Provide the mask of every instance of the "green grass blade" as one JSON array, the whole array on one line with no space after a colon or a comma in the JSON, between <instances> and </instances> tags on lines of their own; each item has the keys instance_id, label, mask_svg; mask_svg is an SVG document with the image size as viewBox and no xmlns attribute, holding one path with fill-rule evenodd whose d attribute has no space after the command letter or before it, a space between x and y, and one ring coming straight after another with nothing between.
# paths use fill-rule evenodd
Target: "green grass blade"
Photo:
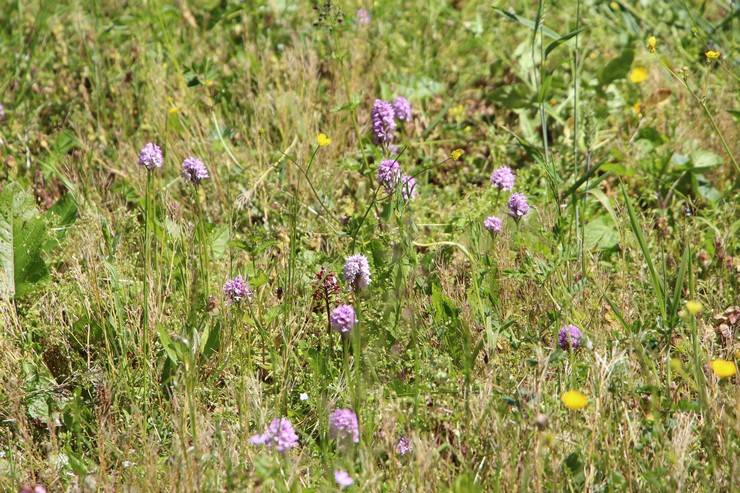
<instances>
[{"instance_id":1,"label":"green grass blade","mask_svg":"<svg viewBox=\"0 0 740 493\"><path fill-rule=\"evenodd\" d=\"M664 320L666 316L665 295L665 291L661 280L659 277L652 261L651 253L646 241L633 206L623 186L620 186L621 190L627 209L629 217L631 229L638 242L649 271L652 287Z\"/></svg>"}]
</instances>

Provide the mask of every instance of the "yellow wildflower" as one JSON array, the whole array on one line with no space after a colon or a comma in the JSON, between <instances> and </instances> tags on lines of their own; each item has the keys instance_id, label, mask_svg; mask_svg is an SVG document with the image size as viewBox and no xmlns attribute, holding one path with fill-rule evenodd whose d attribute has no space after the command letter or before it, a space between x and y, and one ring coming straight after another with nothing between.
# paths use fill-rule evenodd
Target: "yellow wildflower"
<instances>
[{"instance_id":1,"label":"yellow wildflower","mask_svg":"<svg viewBox=\"0 0 740 493\"><path fill-rule=\"evenodd\" d=\"M456 160L460 159L464 152L462 149L458 148L457 148L450 153L450 157L454 160Z\"/></svg>"},{"instance_id":2,"label":"yellow wildflower","mask_svg":"<svg viewBox=\"0 0 740 493\"><path fill-rule=\"evenodd\" d=\"M648 72L645 68L641 67L634 67L630 72L628 76L629 80L633 83L638 84L643 82L647 80L648 76Z\"/></svg>"},{"instance_id":3,"label":"yellow wildflower","mask_svg":"<svg viewBox=\"0 0 740 493\"><path fill-rule=\"evenodd\" d=\"M737 370L734 362L729 361L720 359L716 359L710 362L710 366L713 372L720 378L725 378L734 376L736 374Z\"/></svg>"},{"instance_id":4,"label":"yellow wildflower","mask_svg":"<svg viewBox=\"0 0 740 493\"><path fill-rule=\"evenodd\" d=\"M647 40L647 46L648 50L652 53L655 53L657 48L657 40L655 36L649 36Z\"/></svg>"},{"instance_id":5,"label":"yellow wildflower","mask_svg":"<svg viewBox=\"0 0 740 493\"><path fill-rule=\"evenodd\" d=\"M708 60L716 60L720 58L721 54L719 51L715 50L709 50L705 52L705 55Z\"/></svg>"},{"instance_id":6,"label":"yellow wildflower","mask_svg":"<svg viewBox=\"0 0 740 493\"><path fill-rule=\"evenodd\" d=\"M579 410L587 406L588 402L588 397L580 391L575 390L571 390L566 392L561 396L561 400L565 407L572 410Z\"/></svg>"},{"instance_id":7,"label":"yellow wildflower","mask_svg":"<svg viewBox=\"0 0 740 493\"><path fill-rule=\"evenodd\" d=\"M461 104L460 104L450 108L449 113L450 117L456 121L459 122L464 118L465 114L465 107Z\"/></svg>"},{"instance_id":8,"label":"yellow wildflower","mask_svg":"<svg viewBox=\"0 0 740 493\"><path fill-rule=\"evenodd\" d=\"M696 315L702 311L703 309L702 305L698 301L688 300L690 301L686 301L686 308L689 313L695 316Z\"/></svg>"},{"instance_id":9,"label":"yellow wildflower","mask_svg":"<svg viewBox=\"0 0 740 493\"><path fill-rule=\"evenodd\" d=\"M634 114L638 116L641 115L641 104L638 100L638 102L634 103L632 107Z\"/></svg>"},{"instance_id":10,"label":"yellow wildflower","mask_svg":"<svg viewBox=\"0 0 740 493\"><path fill-rule=\"evenodd\" d=\"M319 147L323 147L328 145L331 144L331 140L327 135L323 133L319 133L317 136L316 141Z\"/></svg>"}]
</instances>

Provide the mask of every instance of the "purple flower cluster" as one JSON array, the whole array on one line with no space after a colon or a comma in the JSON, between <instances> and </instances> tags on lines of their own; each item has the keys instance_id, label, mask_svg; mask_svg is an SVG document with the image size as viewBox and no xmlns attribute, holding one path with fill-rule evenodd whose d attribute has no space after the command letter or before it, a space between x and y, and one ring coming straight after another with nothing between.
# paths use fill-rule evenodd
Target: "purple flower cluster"
<instances>
[{"instance_id":1,"label":"purple flower cluster","mask_svg":"<svg viewBox=\"0 0 740 493\"><path fill-rule=\"evenodd\" d=\"M353 291L358 291L363 289L369 285L371 281L369 264L367 259L364 255L356 254L347 258L343 269L343 275L345 280Z\"/></svg>"},{"instance_id":2,"label":"purple flower cluster","mask_svg":"<svg viewBox=\"0 0 740 493\"><path fill-rule=\"evenodd\" d=\"M484 225L485 229L489 231L492 234L499 234L502 230L502 223L501 219L495 216L488 216L484 221Z\"/></svg>"},{"instance_id":3,"label":"purple flower cluster","mask_svg":"<svg viewBox=\"0 0 740 493\"><path fill-rule=\"evenodd\" d=\"M287 418L275 418L264 433L252 436L249 440L250 444L255 445L263 445L276 449L281 453L298 446L298 437L294 430L293 426Z\"/></svg>"},{"instance_id":4,"label":"purple flower cluster","mask_svg":"<svg viewBox=\"0 0 740 493\"><path fill-rule=\"evenodd\" d=\"M32 486L27 485L22 487L19 491L19 493L47 493L47 491L45 487L41 484L36 484Z\"/></svg>"},{"instance_id":5,"label":"purple flower cluster","mask_svg":"<svg viewBox=\"0 0 740 493\"><path fill-rule=\"evenodd\" d=\"M412 446L409 438L405 436L401 436L398 441L395 448L397 455L404 456L412 451Z\"/></svg>"},{"instance_id":6,"label":"purple flower cluster","mask_svg":"<svg viewBox=\"0 0 740 493\"><path fill-rule=\"evenodd\" d=\"M343 334L349 333L355 325L357 321L354 309L351 305L340 305L331 312L330 319L331 328Z\"/></svg>"},{"instance_id":7,"label":"purple flower cluster","mask_svg":"<svg viewBox=\"0 0 740 493\"><path fill-rule=\"evenodd\" d=\"M393 139L397 124L396 120L406 122L412 119L412 110L409 102L405 97L397 96L392 103L379 99L375 99L371 113L371 122L374 142L379 145L390 145Z\"/></svg>"},{"instance_id":8,"label":"purple flower cluster","mask_svg":"<svg viewBox=\"0 0 740 493\"><path fill-rule=\"evenodd\" d=\"M244 299L252 299L253 293L248 283L242 276L238 275L232 279L227 279L223 286L223 292L228 304L237 303Z\"/></svg>"},{"instance_id":9,"label":"purple flower cluster","mask_svg":"<svg viewBox=\"0 0 740 493\"><path fill-rule=\"evenodd\" d=\"M410 121L412 118L412 113L411 106L408 100L405 97L399 96L395 98L395 99L392 105L394 110L395 118L401 121Z\"/></svg>"},{"instance_id":10,"label":"purple flower cluster","mask_svg":"<svg viewBox=\"0 0 740 493\"><path fill-rule=\"evenodd\" d=\"M356 17L358 25L362 25L363 26L367 25L371 22L371 18L370 14L366 9L362 8L359 8L356 13Z\"/></svg>"},{"instance_id":11,"label":"purple flower cluster","mask_svg":"<svg viewBox=\"0 0 740 493\"><path fill-rule=\"evenodd\" d=\"M506 190L508 191L513 189L515 181L515 177L512 171L509 167L504 166L496 169L493 172L490 180L492 185L500 190Z\"/></svg>"},{"instance_id":12,"label":"purple flower cluster","mask_svg":"<svg viewBox=\"0 0 740 493\"><path fill-rule=\"evenodd\" d=\"M388 144L392 141L396 126L394 107L389 103L380 99L376 99L371 112L371 119L373 130L373 136L376 144Z\"/></svg>"},{"instance_id":13,"label":"purple flower cluster","mask_svg":"<svg viewBox=\"0 0 740 493\"><path fill-rule=\"evenodd\" d=\"M156 143L149 142L143 146L139 154L139 164L150 170L161 167L163 163L163 155L160 147Z\"/></svg>"},{"instance_id":14,"label":"purple flower cluster","mask_svg":"<svg viewBox=\"0 0 740 493\"><path fill-rule=\"evenodd\" d=\"M565 325L560 330L558 336L558 343L561 349L566 350L572 349L574 350L581 346L582 332L574 325Z\"/></svg>"},{"instance_id":15,"label":"purple flower cluster","mask_svg":"<svg viewBox=\"0 0 740 493\"><path fill-rule=\"evenodd\" d=\"M527 199L525 195L520 193L516 193L511 195L508 202L509 215L517 221L527 214L529 211L529 205Z\"/></svg>"},{"instance_id":16,"label":"purple flower cluster","mask_svg":"<svg viewBox=\"0 0 740 493\"><path fill-rule=\"evenodd\" d=\"M182 177L197 186L201 181L210 178L209 173L203 162L197 158L192 156L185 159L182 166Z\"/></svg>"},{"instance_id":17,"label":"purple flower cluster","mask_svg":"<svg viewBox=\"0 0 740 493\"><path fill-rule=\"evenodd\" d=\"M347 471L343 470L335 470L334 475L335 481L341 490L342 490L352 485L354 481Z\"/></svg>"},{"instance_id":18,"label":"purple flower cluster","mask_svg":"<svg viewBox=\"0 0 740 493\"><path fill-rule=\"evenodd\" d=\"M401 175L401 171L399 163L395 160L389 159L381 160L376 177L378 182L387 189L390 190L394 189Z\"/></svg>"},{"instance_id":19,"label":"purple flower cluster","mask_svg":"<svg viewBox=\"0 0 740 493\"><path fill-rule=\"evenodd\" d=\"M409 175L405 175L401 178L402 184L401 191L403 199L406 201L409 201L417 196L416 181L414 177Z\"/></svg>"},{"instance_id":20,"label":"purple flower cluster","mask_svg":"<svg viewBox=\"0 0 740 493\"><path fill-rule=\"evenodd\" d=\"M344 440L350 440L355 443L359 443L359 428L357 416L353 410L340 408L332 412L329 417L329 430L331 437L341 441Z\"/></svg>"}]
</instances>

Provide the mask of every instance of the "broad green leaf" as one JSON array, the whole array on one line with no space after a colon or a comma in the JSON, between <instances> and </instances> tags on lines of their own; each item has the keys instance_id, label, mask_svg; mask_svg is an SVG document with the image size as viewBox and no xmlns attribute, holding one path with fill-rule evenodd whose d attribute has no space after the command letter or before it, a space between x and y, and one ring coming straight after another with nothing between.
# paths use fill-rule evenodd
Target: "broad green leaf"
<instances>
[{"instance_id":1,"label":"broad green leaf","mask_svg":"<svg viewBox=\"0 0 740 493\"><path fill-rule=\"evenodd\" d=\"M634 57L634 52L631 48L627 48L616 58L610 61L602 70L598 77L600 85L605 86L614 81L625 77L630 70Z\"/></svg>"},{"instance_id":2,"label":"broad green leaf","mask_svg":"<svg viewBox=\"0 0 740 493\"><path fill-rule=\"evenodd\" d=\"M618 245L619 239L619 235L611 219L608 215L602 215L597 217L584 226L584 243L587 249L598 248L604 250L609 250L614 248Z\"/></svg>"},{"instance_id":3,"label":"broad green leaf","mask_svg":"<svg viewBox=\"0 0 740 493\"><path fill-rule=\"evenodd\" d=\"M695 170L702 170L712 168L722 164L722 158L719 156L711 152L703 150L698 150L690 154L692 167Z\"/></svg>"}]
</instances>

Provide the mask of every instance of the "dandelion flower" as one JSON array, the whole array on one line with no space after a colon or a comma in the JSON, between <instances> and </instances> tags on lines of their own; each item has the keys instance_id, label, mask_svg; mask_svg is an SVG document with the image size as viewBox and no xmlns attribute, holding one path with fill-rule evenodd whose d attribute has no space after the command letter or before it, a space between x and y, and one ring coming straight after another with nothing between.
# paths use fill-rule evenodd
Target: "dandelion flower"
<instances>
[{"instance_id":1,"label":"dandelion flower","mask_svg":"<svg viewBox=\"0 0 740 493\"><path fill-rule=\"evenodd\" d=\"M637 84L641 83L647 80L648 76L648 72L645 68L641 67L635 67L629 72L628 77L631 82Z\"/></svg>"},{"instance_id":2,"label":"dandelion flower","mask_svg":"<svg viewBox=\"0 0 740 493\"><path fill-rule=\"evenodd\" d=\"M558 336L558 343L561 349L566 350L572 349L575 350L581 345L582 332L574 325L565 325L560 330Z\"/></svg>"},{"instance_id":3,"label":"dandelion flower","mask_svg":"<svg viewBox=\"0 0 740 493\"><path fill-rule=\"evenodd\" d=\"M329 430L331 437L340 440L348 439L355 443L358 443L360 438L358 420L354 411L350 409L344 409L340 408L333 411L329 417Z\"/></svg>"},{"instance_id":4,"label":"dandelion flower","mask_svg":"<svg viewBox=\"0 0 740 493\"><path fill-rule=\"evenodd\" d=\"M484 228L494 235L500 233L502 230L502 223L501 219L495 216L488 216L484 221Z\"/></svg>"},{"instance_id":5,"label":"dandelion flower","mask_svg":"<svg viewBox=\"0 0 740 493\"><path fill-rule=\"evenodd\" d=\"M520 193L515 193L509 198L508 205L509 211L509 215L517 221L527 214L529 211L529 205L527 201L526 196Z\"/></svg>"},{"instance_id":6,"label":"dandelion flower","mask_svg":"<svg viewBox=\"0 0 740 493\"><path fill-rule=\"evenodd\" d=\"M327 146L331 143L331 139L327 135L323 133L318 133L316 141L319 147L322 147Z\"/></svg>"},{"instance_id":7,"label":"dandelion flower","mask_svg":"<svg viewBox=\"0 0 740 493\"><path fill-rule=\"evenodd\" d=\"M347 471L343 470L334 470L334 476L335 480L341 491L342 490L352 485L354 481Z\"/></svg>"},{"instance_id":8,"label":"dandelion flower","mask_svg":"<svg viewBox=\"0 0 740 493\"><path fill-rule=\"evenodd\" d=\"M716 359L710 362L710 366L713 372L720 378L726 378L734 376L736 374L737 370L736 366L734 362L720 359Z\"/></svg>"},{"instance_id":9,"label":"dandelion flower","mask_svg":"<svg viewBox=\"0 0 740 493\"><path fill-rule=\"evenodd\" d=\"M191 156L185 159L182 166L182 177L196 185L198 185L201 181L210 178L209 173L203 162L197 158Z\"/></svg>"},{"instance_id":10,"label":"dandelion flower","mask_svg":"<svg viewBox=\"0 0 740 493\"><path fill-rule=\"evenodd\" d=\"M405 97L399 96L395 98L395 99L392 105L393 106L395 118L401 121L410 121L412 118L412 113L411 106L408 100Z\"/></svg>"},{"instance_id":11,"label":"dandelion flower","mask_svg":"<svg viewBox=\"0 0 740 493\"><path fill-rule=\"evenodd\" d=\"M371 281L369 264L367 259L364 255L356 254L347 258L343 269L343 275L345 280L350 286L353 291L358 291L368 286Z\"/></svg>"},{"instance_id":12,"label":"dandelion flower","mask_svg":"<svg viewBox=\"0 0 740 493\"><path fill-rule=\"evenodd\" d=\"M657 48L657 40L655 36L649 36L647 39L647 46L648 50L652 53L655 53Z\"/></svg>"},{"instance_id":13,"label":"dandelion flower","mask_svg":"<svg viewBox=\"0 0 740 493\"><path fill-rule=\"evenodd\" d=\"M458 148L453 150L450 154L450 158L454 160L459 160L462 156L464 153L463 149Z\"/></svg>"},{"instance_id":14,"label":"dandelion flower","mask_svg":"<svg viewBox=\"0 0 740 493\"><path fill-rule=\"evenodd\" d=\"M351 305L340 305L331 312L330 317L330 322L331 326L334 330L343 334L349 333L355 325L357 321L355 311Z\"/></svg>"},{"instance_id":15,"label":"dandelion flower","mask_svg":"<svg viewBox=\"0 0 740 493\"><path fill-rule=\"evenodd\" d=\"M703 308L700 302L692 300L690 300L685 302L686 309L690 314L695 316L700 313L702 312Z\"/></svg>"},{"instance_id":16,"label":"dandelion flower","mask_svg":"<svg viewBox=\"0 0 740 493\"><path fill-rule=\"evenodd\" d=\"M581 392L576 390L571 390L566 392L561 396L561 400L565 407L571 410L579 410L587 406L588 402L587 396Z\"/></svg>"},{"instance_id":17,"label":"dandelion flower","mask_svg":"<svg viewBox=\"0 0 740 493\"><path fill-rule=\"evenodd\" d=\"M721 56L721 52L714 50L709 50L705 52L705 55L708 60L716 60L720 58Z\"/></svg>"},{"instance_id":18,"label":"dandelion flower","mask_svg":"<svg viewBox=\"0 0 740 493\"><path fill-rule=\"evenodd\" d=\"M252 436L249 440L250 444L255 445L264 445L278 450L278 452L284 452L291 448L298 446L298 438L290 421L286 418L275 418L264 433Z\"/></svg>"},{"instance_id":19,"label":"dandelion flower","mask_svg":"<svg viewBox=\"0 0 740 493\"><path fill-rule=\"evenodd\" d=\"M490 180L492 185L496 188L500 190L512 190L514 186L515 181L515 177L512 171L508 166L504 166L494 170L491 176Z\"/></svg>"},{"instance_id":20,"label":"dandelion flower","mask_svg":"<svg viewBox=\"0 0 740 493\"><path fill-rule=\"evenodd\" d=\"M227 279L223 286L223 292L228 304L237 303L244 299L252 299L253 293L248 283L240 274L232 279Z\"/></svg>"},{"instance_id":21,"label":"dandelion flower","mask_svg":"<svg viewBox=\"0 0 740 493\"><path fill-rule=\"evenodd\" d=\"M389 144L393 139L393 135L396 128L395 113L394 107L390 103L376 98L371 113L371 118L373 137L375 143L380 145L385 144Z\"/></svg>"},{"instance_id":22,"label":"dandelion flower","mask_svg":"<svg viewBox=\"0 0 740 493\"><path fill-rule=\"evenodd\" d=\"M143 146L139 154L139 164L150 170L161 167L163 163L163 157L161 149L157 144L150 142Z\"/></svg>"}]
</instances>

